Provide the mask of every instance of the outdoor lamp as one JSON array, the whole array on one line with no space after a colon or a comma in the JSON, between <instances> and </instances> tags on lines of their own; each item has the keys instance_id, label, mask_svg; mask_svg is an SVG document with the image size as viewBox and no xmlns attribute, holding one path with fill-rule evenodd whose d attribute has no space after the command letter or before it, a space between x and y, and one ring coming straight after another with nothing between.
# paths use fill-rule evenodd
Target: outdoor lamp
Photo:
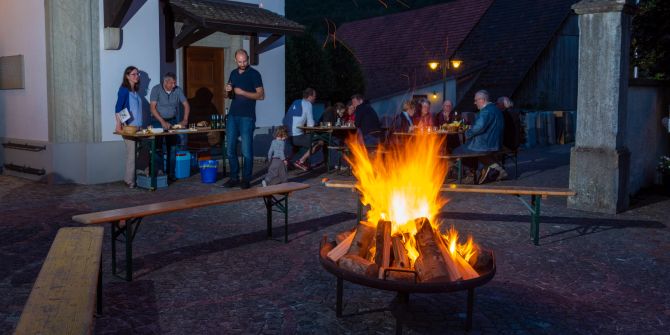
<instances>
[{"instance_id":1,"label":"outdoor lamp","mask_svg":"<svg viewBox=\"0 0 670 335\"><path fill-rule=\"evenodd\" d=\"M443 83L442 98L443 103L446 99L446 83L447 83L446 79L447 69L451 68L458 69L462 65L463 61L458 59L445 59L441 61L430 60L427 64L431 70L435 70L441 66L442 70L442 79ZM432 97L437 98L435 92L434 92Z\"/></svg>"}]
</instances>

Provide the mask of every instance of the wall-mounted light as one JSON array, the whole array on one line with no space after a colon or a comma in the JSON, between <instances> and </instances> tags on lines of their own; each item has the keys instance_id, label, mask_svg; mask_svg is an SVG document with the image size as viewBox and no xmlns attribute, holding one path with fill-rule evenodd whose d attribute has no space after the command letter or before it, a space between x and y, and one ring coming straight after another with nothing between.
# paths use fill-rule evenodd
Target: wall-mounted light
<instances>
[{"instance_id":1,"label":"wall-mounted light","mask_svg":"<svg viewBox=\"0 0 670 335\"><path fill-rule=\"evenodd\" d=\"M437 99L437 92L435 91L432 92L432 97L433 99Z\"/></svg>"}]
</instances>

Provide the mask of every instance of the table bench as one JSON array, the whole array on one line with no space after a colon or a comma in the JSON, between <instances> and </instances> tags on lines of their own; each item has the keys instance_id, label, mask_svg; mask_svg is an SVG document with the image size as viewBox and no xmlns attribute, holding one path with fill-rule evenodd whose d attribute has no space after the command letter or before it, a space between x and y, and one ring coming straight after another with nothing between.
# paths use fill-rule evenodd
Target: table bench
<instances>
[{"instance_id":1,"label":"table bench","mask_svg":"<svg viewBox=\"0 0 670 335\"><path fill-rule=\"evenodd\" d=\"M307 184L290 182L282 184L232 191L216 194L192 197L125 208L116 209L77 215L71 217L74 221L85 224L97 224L112 223L112 273L116 276L116 241L123 234L126 247L126 272L125 279L132 282L132 244L143 217L208 206L218 205L256 198L263 198L267 212L267 231L268 237L272 237L272 211L284 213L284 242L288 243L288 197L291 192L302 190L311 187Z\"/></svg>"},{"instance_id":2,"label":"table bench","mask_svg":"<svg viewBox=\"0 0 670 335\"><path fill-rule=\"evenodd\" d=\"M93 319L95 311L102 314L102 284L101 257L104 228L100 227L71 227L59 229L39 273L22 313L14 334L89 334L93 332L94 324Z\"/></svg>"},{"instance_id":3,"label":"table bench","mask_svg":"<svg viewBox=\"0 0 670 335\"><path fill-rule=\"evenodd\" d=\"M526 207L531 215L530 236L535 245L539 245L539 231L541 208L541 198L545 199L549 196L575 196L576 192L568 188L537 187L521 186L489 186L471 185L445 184L441 189L442 192L467 193L490 194L506 194L516 196ZM355 191L355 187L354 182L350 181L327 181L323 184L330 188L345 188ZM358 220L360 221L362 217L362 204L358 200ZM530 202L528 202L521 196L530 196Z\"/></svg>"}]
</instances>

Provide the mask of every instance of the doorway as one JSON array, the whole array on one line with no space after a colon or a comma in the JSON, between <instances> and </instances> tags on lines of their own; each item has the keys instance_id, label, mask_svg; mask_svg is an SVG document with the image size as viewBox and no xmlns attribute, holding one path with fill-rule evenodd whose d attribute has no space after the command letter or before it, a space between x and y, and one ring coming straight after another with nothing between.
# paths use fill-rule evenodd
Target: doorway
<instances>
[{"instance_id":1,"label":"doorway","mask_svg":"<svg viewBox=\"0 0 670 335\"><path fill-rule=\"evenodd\" d=\"M185 90L191 109L191 114L189 118L189 122L210 121L212 114L223 114L225 106L224 88L225 84L224 79L224 48L190 46L185 48Z\"/></svg>"}]
</instances>

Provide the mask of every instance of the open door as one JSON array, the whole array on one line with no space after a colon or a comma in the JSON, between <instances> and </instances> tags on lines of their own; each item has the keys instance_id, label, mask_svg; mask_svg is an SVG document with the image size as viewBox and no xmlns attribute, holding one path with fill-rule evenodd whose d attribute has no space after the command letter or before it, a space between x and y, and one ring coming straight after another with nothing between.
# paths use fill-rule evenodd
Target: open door
<instances>
[{"instance_id":1,"label":"open door","mask_svg":"<svg viewBox=\"0 0 670 335\"><path fill-rule=\"evenodd\" d=\"M224 101L224 48L202 47L196 47L190 46L185 48L185 90L191 109L191 114L189 122L210 121L212 114L223 114L225 106Z\"/></svg>"}]
</instances>

